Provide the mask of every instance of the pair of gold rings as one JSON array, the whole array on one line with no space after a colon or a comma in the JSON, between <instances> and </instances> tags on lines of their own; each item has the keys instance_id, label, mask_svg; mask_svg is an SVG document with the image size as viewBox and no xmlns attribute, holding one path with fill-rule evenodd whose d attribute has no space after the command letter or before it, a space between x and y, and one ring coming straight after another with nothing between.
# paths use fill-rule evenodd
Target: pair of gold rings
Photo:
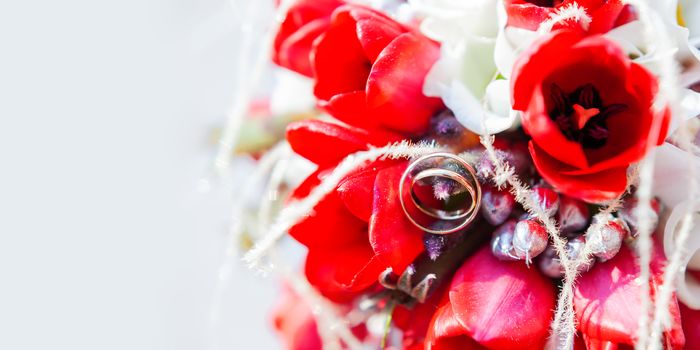
<instances>
[{"instance_id":1,"label":"pair of gold rings","mask_svg":"<svg viewBox=\"0 0 700 350\"><path fill-rule=\"evenodd\" d=\"M473 167L462 158L454 154L440 152L423 156L410 163L402 175L399 187L399 198L404 213L412 224L424 231L435 234L449 234L463 229L475 219L481 204L481 189ZM415 189L419 182L432 179L440 179L452 181L460 186L469 195L469 199L460 208L448 210L428 205L417 196ZM404 188L409 180L411 208L415 208L425 216L419 218L416 212L412 214L404 200Z\"/></svg>"}]
</instances>

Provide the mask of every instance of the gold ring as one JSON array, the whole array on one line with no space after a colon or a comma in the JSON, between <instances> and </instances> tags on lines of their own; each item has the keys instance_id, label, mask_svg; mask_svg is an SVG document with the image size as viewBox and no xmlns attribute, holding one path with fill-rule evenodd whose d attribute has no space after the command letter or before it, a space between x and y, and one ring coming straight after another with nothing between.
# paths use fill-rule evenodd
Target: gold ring
<instances>
[{"instance_id":1,"label":"gold ring","mask_svg":"<svg viewBox=\"0 0 700 350\"><path fill-rule=\"evenodd\" d=\"M472 166L463 159L454 154L448 153L440 152L423 156L410 163L402 175L399 187L399 197L402 208L406 216L412 224L424 231L435 234L449 234L463 229L473 221L478 213L481 202L481 189L477 179L476 174ZM471 205L465 208L449 211L425 206L416 195L414 189L417 182L430 177L437 177L449 179L458 183L468 192L471 197ZM445 222L453 222L457 221L453 227L445 229L437 229L429 227L418 222L409 212L404 201L404 188L407 179L420 164L434 158L447 158L464 168L471 178L471 181L464 175L456 171L437 167L428 168L420 171L413 178L410 185L412 204L421 212L432 218Z\"/></svg>"},{"instance_id":2,"label":"gold ring","mask_svg":"<svg viewBox=\"0 0 700 350\"><path fill-rule=\"evenodd\" d=\"M464 176L454 171L440 168L431 168L420 172L412 179L411 188L413 189L418 181L432 177L438 177L452 180L458 183L468 191L473 199L476 195L474 188L465 178ZM415 192L411 190L411 198L415 206L424 213L434 218L442 220L457 220L465 217L475 208L475 203L472 199L470 208L450 211L447 211L430 207L426 207L415 194Z\"/></svg>"}]
</instances>

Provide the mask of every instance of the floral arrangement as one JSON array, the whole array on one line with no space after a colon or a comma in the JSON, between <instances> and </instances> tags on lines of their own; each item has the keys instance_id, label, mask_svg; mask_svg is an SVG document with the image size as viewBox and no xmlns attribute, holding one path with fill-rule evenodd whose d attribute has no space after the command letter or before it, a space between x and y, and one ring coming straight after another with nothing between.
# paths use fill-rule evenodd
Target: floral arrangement
<instances>
[{"instance_id":1,"label":"floral arrangement","mask_svg":"<svg viewBox=\"0 0 700 350\"><path fill-rule=\"evenodd\" d=\"M277 76L274 95L262 109L287 127L283 138L254 149L258 165L250 178L268 181L264 188L244 184L242 202L256 196L263 199L236 207L256 214L254 219L239 217L238 230L251 226L244 260L256 269L278 272L285 281L284 294L274 316L274 325L289 349L700 349L700 119L700 4L689 0L419 0L397 1L296 0L276 2L277 21L268 41ZM287 234L304 247L301 271L279 254L294 249L280 243Z\"/></svg>"}]
</instances>

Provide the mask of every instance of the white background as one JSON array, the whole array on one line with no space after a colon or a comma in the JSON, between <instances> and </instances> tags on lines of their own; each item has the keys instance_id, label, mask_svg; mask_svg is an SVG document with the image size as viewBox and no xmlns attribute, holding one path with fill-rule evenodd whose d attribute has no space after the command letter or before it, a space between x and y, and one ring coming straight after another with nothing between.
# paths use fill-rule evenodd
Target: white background
<instances>
[{"instance_id":1,"label":"white background","mask_svg":"<svg viewBox=\"0 0 700 350\"><path fill-rule=\"evenodd\" d=\"M0 349L272 349L280 347L268 329L268 305L277 293L273 283L237 268L224 304L217 305L223 315L219 324L212 324L211 312L226 240L228 201L224 192L198 193L198 182L208 175L214 148L208 140L212 127L224 123L233 88L236 55L235 12L227 0L0 0Z\"/></svg>"}]
</instances>

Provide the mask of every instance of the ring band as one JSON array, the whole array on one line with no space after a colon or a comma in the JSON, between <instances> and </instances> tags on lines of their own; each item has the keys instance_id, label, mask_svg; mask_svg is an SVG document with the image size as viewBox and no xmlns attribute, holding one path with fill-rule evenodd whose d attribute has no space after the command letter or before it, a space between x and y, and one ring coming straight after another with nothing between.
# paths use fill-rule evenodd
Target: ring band
<instances>
[{"instance_id":1,"label":"ring band","mask_svg":"<svg viewBox=\"0 0 700 350\"><path fill-rule=\"evenodd\" d=\"M423 156L410 163L402 175L399 187L399 197L402 208L406 216L412 224L424 231L435 234L448 234L461 230L471 223L475 218L481 203L481 189L476 176L476 173L471 165L461 158L456 155L449 153L440 152ZM445 178L456 182L466 189L471 197L471 205L467 208L448 211L430 207L426 207L415 194L414 188L417 182L430 177L434 177ZM404 186L409 175L422 163L433 158L447 158L457 163L466 170L471 178L471 182L464 175L452 170L435 167L423 170L414 176L411 182L410 187L412 204L420 211L432 218L444 221L451 222L460 220L454 227L447 229L436 229L428 227L418 222L409 212L404 201Z\"/></svg>"},{"instance_id":2,"label":"ring band","mask_svg":"<svg viewBox=\"0 0 700 350\"><path fill-rule=\"evenodd\" d=\"M468 191L473 199L476 195L474 188L464 177L464 176L454 171L440 168L431 168L420 172L412 179L411 188L415 186L417 182L425 178L436 177L445 178L457 182ZM411 199L416 207L425 214L437 219L444 220L457 220L465 217L475 208L475 201L471 201L471 207L467 209L463 209L448 211L427 207L427 209L416 195L414 191L411 191Z\"/></svg>"}]
</instances>

